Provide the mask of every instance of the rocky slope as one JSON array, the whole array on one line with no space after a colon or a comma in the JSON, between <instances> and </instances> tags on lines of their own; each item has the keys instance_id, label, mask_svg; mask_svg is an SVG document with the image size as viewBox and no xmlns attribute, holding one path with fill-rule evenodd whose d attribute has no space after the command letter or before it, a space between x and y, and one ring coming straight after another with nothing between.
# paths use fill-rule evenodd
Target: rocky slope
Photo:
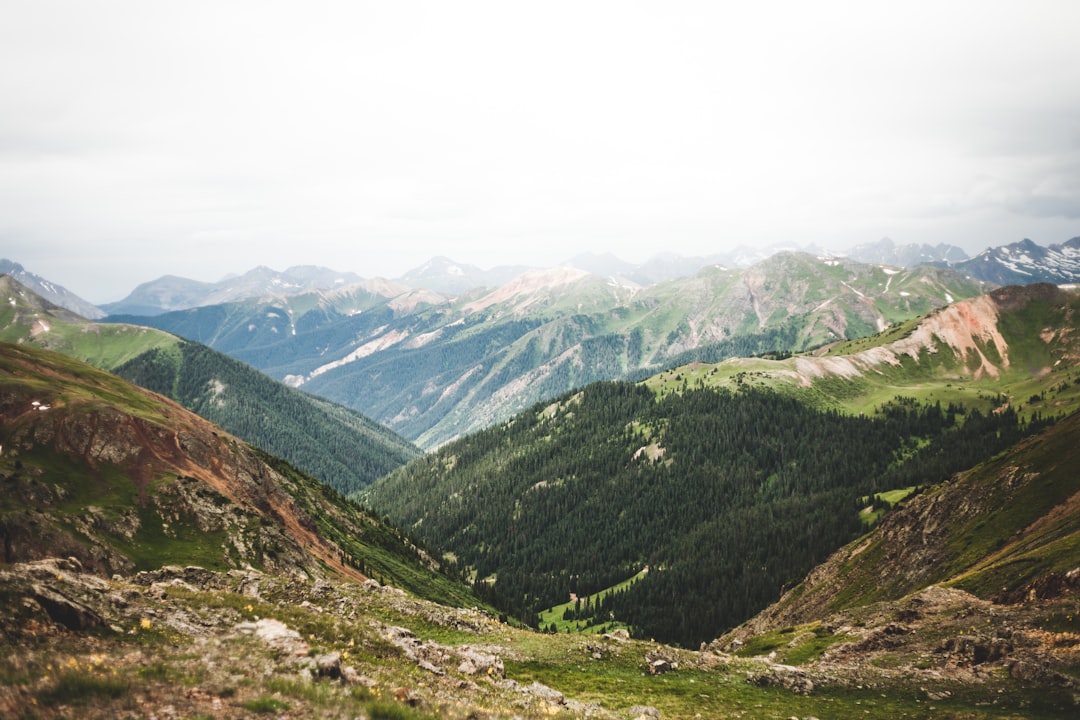
<instances>
[{"instance_id":1,"label":"rocky slope","mask_svg":"<svg viewBox=\"0 0 1080 720\"><path fill-rule=\"evenodd\" d=\"M106 575L193 561L218 569L253 567L289 576L364 578L364 571L377 572L407 586L430 585L436 595L461 602L468 594L422 569L418 553L393 532L326 487L240 441L174 403L61 355L0 343L0 471L5 492L0 504L0 531L4 562L21 562L55 555L74 556L86 570Z\"/></svg>"},{"instance_id":2,"label":"rocky slope","mask_svg":"<svg viewBox=\"0 0 1080 720\"><path fill-rule=\"evenodd\" d=\"M1080 540L1080 415L1073 415L1048 430L987 463L914 495L885 517L872 533L837 552L770 608L714 643L713 648L752 654L770 652L781 659L800 645L817 642L820 652L812 671L824 674L874 666L917 680L948 675L991 684L1006 676L1026 682L1040 682L1074 694L1080 687L1080 559L1075 550Z\"/></svg>"},{"instance_id":3,"label":"rocky slope","mask_svg":"<svg viewBox=\"0 0 1080 720\"><path fill-rule=\"evenodd\" d=\"M287 460L342 492L354 491L419 455L418 447L355 411L287 387L244 364L206 347L152 328L126 323L96 323L52 304L9 277L0 277L0 295L6 295L8 302L0 306L0 340L54 350L118 374L135 383L169 397L229 431Z\"/></svg>"},{"instance_id":4,"label":"rocky slope","mask_svg":"<svg viewBox=\"0 0 1080 720\"><path fill-rule=\"evenodd\" d=\"M962 717L971 720L1070 717L1077 707L1060 674L1035 662L1063 651L1049 637L1012 633L1009 642L1027 660L1004 672L967 633L981 629L987 617L1010 620L1015 616L932 591L912 600L912 611L942 610L955 616L953 636L936 642L930 633L921 642L932 648L921 662L941 664L909 672L884 663L860 663L851 646L833 642L828 667L814 661L821 647L806 648L807 636L821 642L848 638L852 627L798 628L799 641L765 658L714 648L688 652L614 634L601 636L541 635L510 627L477 610L442 608L371 581L356 583L291 578L248 570L213 572L194 566L168 566L122 579L89 575L73 560L48 559L0 567L0 715L7 717L66 718L368 718L487 720L517 718L661 719ZM870 638L874 645L913 640L894 621ZM905 631L922 626L908 618Z\"/></svg>"}]
</instances>

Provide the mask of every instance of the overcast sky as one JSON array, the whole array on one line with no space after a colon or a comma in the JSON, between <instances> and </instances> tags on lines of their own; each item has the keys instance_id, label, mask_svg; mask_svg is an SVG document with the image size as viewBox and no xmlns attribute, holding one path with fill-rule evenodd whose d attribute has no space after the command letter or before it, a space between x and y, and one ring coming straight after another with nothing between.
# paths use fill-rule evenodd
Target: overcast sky
<instances>
[{"instance_id":1,"label":"overcast sky","mask_svg":"<svg viewBox=\"0 0 1080 720\"><path fill-rule=\"evenodd\" d=\"M410 1L355 2L0 0L0 254L96 303L120 299L139 283L170 273L207 281L260 266L315 265L392 278L438 254L486 268L500 264L551 265L583 251L606 252L638 263L660 252L704 255L740 245L813 244L837 250L889 236L896 242L953 243L972 253L1027 237L1047 246L1080 234L1080 1L885 2L616 2Z\"/></svg>"}]
</instances>

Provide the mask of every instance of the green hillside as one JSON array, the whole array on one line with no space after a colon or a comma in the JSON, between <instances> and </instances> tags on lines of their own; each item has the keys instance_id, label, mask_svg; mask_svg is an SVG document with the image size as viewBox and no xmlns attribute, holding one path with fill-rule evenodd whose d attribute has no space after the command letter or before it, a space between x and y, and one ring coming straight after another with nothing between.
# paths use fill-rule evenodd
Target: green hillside
<instances>
[{"instance_id":1,"label":"green hillside","mask_svg":"<svg viewBox=\"0 0 1080 720\"><path fill-rule=\"evenodd\" d=\"M886 516L878 528L865 539L837 553L825 566L779 601L758 623L791 624L876 602L897 600L930 585L953 586L995 603L1012 604L1033 597L1055 598L1076 581L1065 578L1076 570L1080 544L1080 455L1076 441L1080 433L1080 414L1073 414L1053 427L942 485L936 485L905 501L901 509Z\"/></svg>"},{"instance_id":2,"label":"green hillside","mask_svg":"<svg viewBox=\"0 0 1080 720\"><path fill-rule=\"evenodd\" d=\"M0 293L6 293L10 302L0 305L0 339L54 350L117 374L176 401L243 439L284 459L342 492L355 491L419 455L420 451L406 440L355 411L329 401L282 385L260 372L221 353L155 329L134 325L93 323L47 302L7 277L0 277Z\"/></svg>"},{"instance_id":3,"label":"green hillside","mask_svg":"<svg viewBox=\"0 0 1080 720\"><path fill-rule=\"evenodd\" d=\"M798 253L782 253L745 271L711 266L690 277L639 288L567 268L532 271L499 288L455 298L413 291L397 297L356 289L205 307L144 319L155 326L214 347L275 377L361 411L428 449L506 419L538 402L592 382L639 377L676 364L779 351L800 351L833 341L861 337L954 301L984 293L987 286L950 271L933 268L896 269Z\"/></svg>"},{"instance_id":4,"label":"green hillside","mask_svg":"<svg viewBox=\"0 0 1080 720\"><path fill-rule=\"evenodd\" d=\"M851 414L868 413L898 394L925 403L954 403L988 412L1007 404L1022 416L1068 414L1080 407L1080 370L1075 362L1080 355L1080 294L1051 285L1000 288L984 296L949 306L868 337L837 343L815 352L781 359L739 358L717 363L698 363L677 367L649 378L646 384L659 394L676 392L682 387L767 388L822 409L834 409Z\"/></svg>"},{"instance_id":5,"label":"green hillside","mask_svg":"<svg viewBox=\"0 0 1080 720\"><path fill-rule=\"evenodd\" d=\"M173 348L150 351L113 369L116 374L136 384L174 399L203 417L289 461L343 493L355 491L420 455L419 450L392 431L347 408L287 387L241 363L203 345L180 340Z\"/></svg>"},{"instance_id":6,"label":"green hillside","mask_svg":"<svg viewBox=\"0 0 1080 720\"><path fill-rule=\"evenodd\" d=\"M0 343L0 475L5 491L0 502L0 537L6 563L50 557L76 557L84 567L105 575L155 569L165 565L197 565L216 570L251 567L268 572L303 576L363 579L367 575L408 589L420 596L455 605L473 605L476 601L464 586L434 571L422 552L398 532L346 500L344 496L280 460L248 446L203 419L120 378L51 351Z\"/></svg>"},{"instance_id":7,"label":"green hillside","mask_svg":"<svg viewBox=\"0 0 1080 720\"><path fill-rule=\"evenodd\" d=\"M708 640L765 607L827 555L861 533L860 500L871 493L912 485L904 467L919 466L922 483L936 482L1003 449L1042 424L1023 424L1012 410L991 413L897 401L864 418L817 410L769 391L690 389L658 399L645 385L598 383L522 414L510 422L458 440L386 477L363 494L364 501L432 546L446 549L476 578L478 592L530 623L540 610L566 601L570 593L587 595L614 584L649 566L648 576L612 597L603 609L647 637L691 645Z\"/></svg>"},{"instance_id":8,"label":"green hillside","mask_svg":"<svg viewBox=\"0 0 1080 720\"><path fill-rule=\"evenodd\" d=\"M369 503L435 546L451 551L503 605L524 618L565 601L569 594L587 595L651 566L649 576L599 610L654 637L691 644L747 619L834 550L863 531L858 515L877 493L931 485L988 458L1078 407L1076 324L1077 295L1049 286L1004 289L953 305L878 336L780 360L756 359L689 365L661 373L638 385L602 383L536 406L507 423L459 440L383 480L365 495Z\"/></svg>"}]
</instances>

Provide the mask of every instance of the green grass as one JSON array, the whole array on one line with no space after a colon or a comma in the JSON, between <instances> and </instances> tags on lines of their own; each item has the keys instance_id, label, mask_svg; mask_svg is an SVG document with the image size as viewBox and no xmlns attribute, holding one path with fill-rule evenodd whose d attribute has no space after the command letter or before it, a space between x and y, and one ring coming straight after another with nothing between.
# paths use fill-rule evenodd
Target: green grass
<instances>
[{"instance_id":1,"label":"green grass","mask_svg":"<svg viewBox=\"0 0 1080 720\"><path fill-rule=\"evenodd\" d=\"M124 678L111 676L88 670L74 669L61 672L53 683L37 693L37 699L40 704L47 706L60 705L79 705L100 700L115 700L127 696L131 691L130 682Z\"/></svg>"},{"instance_id":2,"label":"green grass","mask_svg":"<svg viewBox=\"0 0 1080 720\"><path fill-rule=\"evenodd\" d=\"M819 658L832 645L851 640L847 635L836 635L825 630L819 622L804 625L787 627L761 634L752 638L736 651L736 656L748 658L775 654L775 662L796 666L806 664Z\"/></svg>"},{"instance_id":3,"label":"green grass","mask_svg":"<svg viewBox=\"0 0 1080 720\"><path fill-rule=\"evenodd\" d=\"M574 608L576 604L573 600L544 610L539 613L541 628L547 628L554 624L559 633L575 632L588 633L608 632L612 629L625 629L630 630L628 626L615 620L607 621L592 625L584 626L583 621L569 620L563 620L563 616L566 611ZM645 577L647 571L643 570L627 580L588 596L579 599L583 606L587 600L594 606L603 600L608 594L621 591L629 587L635 582Z\"/></svg>"},{"instance_id":4,"label":"green grass","mask_svg":"<svg viewBox=\"0 0 1080 720\"><path fill-rule=\"evenodd\" d=\"M258 698L240 703L239 706L249 711L261 714L269 714L276 713L289 709L288 704L275 698L266 696L262 696Z\"/></svg>"},{"instance_id":5,"label":"green grass","mask_svg":"<svg viewBox=\"0 0 1080 720\"><path fill-rule=\"evenodd\" d=\"M903 500L913 493L917 488L917 486L912 486L905 488L897 489L880 493L876 493L874 497L878 498L887 502L894 507ZM864 527L872 527L887 511L884 507L876 510L869 506L860 511L859 517ZM861 502L870 503L870 497L863 497Z\"/></svg>"}]
</instances>

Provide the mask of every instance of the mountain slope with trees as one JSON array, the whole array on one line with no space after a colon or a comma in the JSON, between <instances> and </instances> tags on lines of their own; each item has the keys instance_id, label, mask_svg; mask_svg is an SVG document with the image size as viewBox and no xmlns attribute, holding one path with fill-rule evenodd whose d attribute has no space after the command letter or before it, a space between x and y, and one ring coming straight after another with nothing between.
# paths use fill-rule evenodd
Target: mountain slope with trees
<instances>
[{"instance_id":1,"label":"mountain slope with trees","mask_svg":"<svg viewBox=\"0 0 1080 720\"><path fill-rule=\"evenodd\" d=\"M199 565L218 570L248 567L284 575L361 580L371 573L446 603L473 604L466 588L435 572L414 545L325 485L259 449L253 448L175 403L58 353L0 342L0 471L6 491L0 505L0 538L6 563L74 555L83 568L105 575L155 569L163 565Z\"/></svg>"},{"instance_id":2,"label":"mountain slope with trees","mask_svg":"<svg viewBox=\"0 0 1080 720\"><path fill-rule=\"evenodd\" d=\"M865 336L958 299L983 293L985 286L953 272L934 268L904 270L797 253L782 253L743 271L709 266L694 276L641 287L570 268L530 271L491 291L477 291L455 298L413 291L394 297L339 291L194 309L146 319L155 326L213 346L275 377L356 409L427 448L506 419L536 402L595 381L635 377L693 359L717 360L739 354L802 350L835 340Z\"/></svg>"},{"instance_id":3,"label":"mountain slope with trees","mask_svg":"<svg viewBox=\"0 0 1080 720\"><path fill-rule=\"evenodd\" d=\"M917 322L816 355L687 366L667 371L640 384L599 384L536 406L505 424L465 437L392 474L366 492L366 501L434 546L453 552L499 603L522 616L610 586L649 566L649 575L599 609L656 637L691 644L749 617L831 552L862 532L857 513L878 492L936 483L987 458L1079 407L1076 296L1048 285L1005 289L940 310Z\"/></svg>"},{"instance_id":4,"label":"mountain slope with trees","mask_svg":"<svg viewBox=\"0 0 1080 720\"><path fill-rule=\"evenodd\" d=\"M769 391L690 389L658 399L644 386L616 382L595 384L548 405L539 405L505 424L460 439L384 478L363 494L364 501L432 546L450 551L463 566L476 574L478 591L520 617L531 619L540 609L564 602L570 593L589 594L650 568L648 575L600 609L660 640L695 645L750 617L829 554L861 532L859 498L898 487L898 461L923 460L933 482L1011 444L1042 423L1022 424L1013 411L994 414L896 402L869 419L818 411Z\"/></svg>"},{"instance_id":5,"label":"mountain slope with trees","mask_svg":"<svg viewBox=\"0 0 1080 720\"><path fill-rule=\"evenodd\" d=\"M8 277L0 277L0 293L6 293L9 302L0 306L0 339L54 350L115 373L178 402L238 436L285 459L342 492L354 491L419 455L420 450L395 433L348 408L286 386L221 353L155 329L136 325L92 322L51 304Z\"/></svg>"}]
</instances>

